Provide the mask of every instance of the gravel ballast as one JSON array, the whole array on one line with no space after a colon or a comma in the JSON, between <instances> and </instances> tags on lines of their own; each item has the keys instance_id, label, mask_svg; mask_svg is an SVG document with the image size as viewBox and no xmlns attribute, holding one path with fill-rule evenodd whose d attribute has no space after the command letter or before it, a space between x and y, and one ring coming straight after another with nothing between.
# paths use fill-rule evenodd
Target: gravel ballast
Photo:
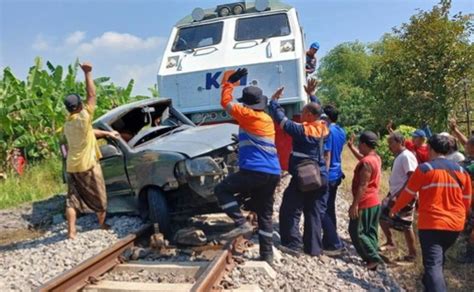
<instances>
[{"instance_id":1,"label":"gravel ballast","mask_svg":"<svg viewBox=\"0 0 474 292\"><path fill-rule=\"evenodd\" d=\"M78 218L78 237L74 240L66 239L66 222L49 227L44 235L36 239L0 248L0 291L31 291L63 272L72 268L81 262L97 254L131 232L138 230L142 225L140 218L123 216L109 218L106 222L112 226L111 230L99 230L95 214ZM401 291L385 267L380 267L375 273L367 270L351 244L348 232L348 216L349 202L340 192L336 201L339 234L346 244L347 252L338 257L312 257L305 255L298 257L292 256L275 249L275 262L272 268L278 273L275 280L257 270L253 271L245 270L239 265L225 278L226 288L236 288L246 284L258 284L263 291ZM172 274L159 274L145 271L136 274L127 272L113 272L105 277L109 280L136 281L166 283L193 282L193 278ZM141 260L170 262L204 260L188 249L178 249L167 256L160 255L145 247L140 249ZM278 211L280 207L283 191L289 182L290 176L286 175L276 191L274 210L274 238L275 246L279 245ZM255 243L254 247L243 256L249 260L258 260L258 239L256 235L252 239Z\"/></svg>"},{"instance_id":2,"label":"gravel ballast","mask_svg":"<svg viewBox=\"0 0 474 292\"><path fill-rule=\"evenodd\" d=\"M338 224L338 232L345 244L347 250L342 256L334 257L322 256L318 258L305 255L297 257L282 252L275 248L275 260L273 268L277 273L276 279L272 279L258 271L250 272L238 266L226 279L234 288L246 284L258 284L263 291L368 291L400 291L401 289L385 267L379 266L376 272L367 270L351 244L348 229L348 211L350 204L339 192L336 203ZM281 203L282 194L290 179L289 175L285 176L277 189L274 208L274 244L279 245L278 211ZM258 248L254 248L245 254L245 258L255 260L259 257ZM258 245L258 239L254 236L253 240Z\"/></svg>"},{"instance_id":3,"label":"gravel ballast","mask_svg":"<svg viewBox=\"0 0 474 292\"><path fill-rule=\"evenodd\" d=\"M78 235L75 240L67 239L66 222L51 226L45 234L39 238L0 248L0 291L31 291L63 272L72 268L81 262L97 254L131 232L138 230L142 225L141 219L134 217L111 217L105 222L112 226L110 230L99 230L96 216L91 214L82 217L77 220Z\"/></svg>"}]
</instances>

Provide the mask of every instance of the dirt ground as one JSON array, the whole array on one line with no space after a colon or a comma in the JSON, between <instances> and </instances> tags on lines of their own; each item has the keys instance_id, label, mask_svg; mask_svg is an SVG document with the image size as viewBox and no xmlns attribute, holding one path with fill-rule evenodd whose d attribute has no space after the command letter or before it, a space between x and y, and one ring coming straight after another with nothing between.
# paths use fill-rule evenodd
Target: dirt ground
<instances>
[{"instance_id":1,"label":"dirt ground","mask_svg":"<svg viewBox=\"0 0 474 292\"><path fill-rule=\"evenodd\" d=\"M474 291L474 264L460 264L457 261L462 251L462 242L458 241L447 253L444 272L449 291ZM417 261L413 264L409 265L398 266L393 263L388 265L389 269L400 285L408 291L422 291L423 287L421 281L423 271L423 267L420 246L418 240L416 224L416 217L414 222L416 237L416 244L418 255ZM352 200L351 193L351 184L353 175L353 171L357 163L357 161L347 148L343 153L343 170L346 176L341 187L343 193L347 200ZM405 239L402 233L394 231L394 237L399 249L388 253L384 253L389 259L394 260L407 254ZM388 169L382 173L381 192L381 200L384 196L388 191L388 181L390 173ZM382 244L386 241L380 228L379 231L379 244Z\"/></svg>"}]
</instances>

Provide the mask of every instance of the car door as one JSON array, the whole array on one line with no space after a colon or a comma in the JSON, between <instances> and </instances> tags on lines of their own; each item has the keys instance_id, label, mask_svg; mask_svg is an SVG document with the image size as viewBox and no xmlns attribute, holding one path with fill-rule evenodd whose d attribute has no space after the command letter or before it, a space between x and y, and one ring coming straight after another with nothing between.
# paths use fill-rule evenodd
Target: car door
<instances>
[{"instance_id":1,"label":"car door","mask_svg":"<svg viewBox=\"0 0 474 292\"><path fill-rule=\"evenodd\" d=\"M128 212L136 210L136 204L133 191L130 185L126 169L126 153L119 148L118 142L108 138L102 138L98 140L99 147L102 155L100 162L104 178L108 200L108 212Z\"/></svg>"}]
</instances>

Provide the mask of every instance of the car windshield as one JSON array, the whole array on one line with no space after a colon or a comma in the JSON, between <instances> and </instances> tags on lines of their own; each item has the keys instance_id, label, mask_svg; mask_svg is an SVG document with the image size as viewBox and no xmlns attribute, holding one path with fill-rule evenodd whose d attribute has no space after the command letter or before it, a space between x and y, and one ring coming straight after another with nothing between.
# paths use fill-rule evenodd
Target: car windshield
<instances>
[{"instance_id":1,"label":"car windshield","mask_svg":"<svg viewBox=\"0 0 474 292\"><path fill-rule=\"evenodd\" d=\"M194 49L217 44L221 42L223 26L223 22L217 22L215 23L207 24L198 26L186 27L179 29L178 33L175 39L172 50L174 52L187 50Z\"/></svg>"},{"instance_id":2,"label":"car windshield","mask_svg":"<svg viewBox=\"0 0 474 292\"><path fill-rule=\"evenodd\" d=\"M245 18L237 20L235 35L235 41L243 41L250 40L271 38L272 37L285 36L290 34L290 29L288 19L285 13L270 15Z\"/></svg>"},{"instance_id":3,"label":"car windshield","mask_svg":"<svg viewBox=\"0 0 474 292\"><path fill-rule=\"evenodd\" d=\"M177 112L171 107L169 102L157 102L157 103L144 106L136 107L111 125L114 130L118 131L122 139L132 148L149 140L180 127L181 125L189 123L189 121L183 120Z\"/></svg>"}]
</instances>

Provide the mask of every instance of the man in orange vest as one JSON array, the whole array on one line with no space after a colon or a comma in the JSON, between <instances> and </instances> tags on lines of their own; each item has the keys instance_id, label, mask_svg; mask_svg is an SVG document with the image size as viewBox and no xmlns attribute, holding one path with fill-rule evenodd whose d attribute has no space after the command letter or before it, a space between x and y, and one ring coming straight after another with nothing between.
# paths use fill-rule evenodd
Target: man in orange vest
<instances>
[{"instance_id":1,"label":"man in orange vest","mask_svg":"<svg viewBox=\"0 0 474 292\"><path fill-rule=\"evenodd\" d=\"M419 237L422 252L424 269L423 282L426 291L447 291L443 273L443 268L445 253L455 242L460 232L464 229L464 225L469 212L472 196L472 189L470 177L460 166L444 157L450 152L451 144L448 137L441 135L433 135L428 141L430 161L420 165L409 179L407 184L392 208L390 215L393 216L409 203L418 193L419 211L418 221Z\"/></svg>"},{"instance_id":2,"label":"man in orange vest","mask_svg":"<svg viewBox=\"0 0 474 292\"><path fill-rule=\"evenodd\" d=\"M290 156L289 165L289 171L292 176L290 183L285 190L281 204L279 218L280 222L281 248L282 250L291 254L298 254L300 250L300 245L303 244L303 251L312 256L320 256L322 251L322 239L321 234L322 230L321 221L321 217L325 212L321 212L321 201L327 189L327 171L323 153L324 146L324 141L329 134L329 130L324 122L320 118L323 111L319 104L312 102L304 106L302 113L302 123L297 123L288 119L285 115L284 110L278 102L283 93L283 87L275 92L270 103L270 111L276 123L287 133L292 137L292 146L293 150ZM322 183L320 187L311 191L302 191L298 185L298 167L309 161L319 166ZM302 238L299 229L299 223L302 212L304 215L304 230Z\"/></svg>"},{"instance_id":3,"label":"man in orange vest","mask_svg":"<svg viewBox=\"0 0 474 292\"><path fill-rule=\"evenodd\" d=\"M215 194L223 211L234 220L236 228L223 236L230 238L254 231L252 225L246 222L234 194L250 194L253 206L257 214L261 260L273 263L273 226L272 221L274 197L274 191L280 179L281 170L275 144L275 132L272 118L264 110L267 104L267 97L263 95L262 90L254 86L248 86L243 89L242 97L237 100L243 104L235 103L232 95L234 84L247 74L247 69L243 68L232 74L223 85L221 97L221 106L239 123L239 172L230 175L215 187Z\"/></svg>"}]
</instances>

